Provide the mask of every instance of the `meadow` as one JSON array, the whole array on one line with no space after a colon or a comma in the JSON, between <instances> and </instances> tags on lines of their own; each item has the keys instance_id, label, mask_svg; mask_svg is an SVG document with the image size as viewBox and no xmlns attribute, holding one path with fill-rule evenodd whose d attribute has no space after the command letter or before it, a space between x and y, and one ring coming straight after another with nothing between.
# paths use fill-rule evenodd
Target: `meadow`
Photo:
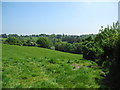
<instances>
[{"instance_id":1,"label":"meadow","mask_svg":"<svg viewBox=\"0 0 120 90\"><path fill-rule=\"evenodd\" d=\"M2 82L3 88L99 88L101 87L100 80L102 79L101 74L102 74L102 70L98 67L97 63L94 62L89 60L85 60L81 54L74 54L63 52L52 50L44 48L34 47L21 46L13 45L9 45L3 44L2 47L2 72L3 84Z\"/></svg>"},{"instance_id":2,"label":"meadow","mask_svg":"<svg viewBox=\"0 0 120 90\"><path fill-rule=\"evenodd\" d=\"M5 44L1 47L3 47L2 54L2 56L5 58L9 58L7 57L12 58L17 58L15 59L20 58L28 57L29 59L29 57L32 58L42 58L46 57L51 58L57 58L60 59L58 58L65 59L72 59L70 60L74 59L79 60L77 59L82 59L82 55L78 54L74 54L61 52L60 51L52 50L44 48L36 47L23 46L11 45L7 45Z\"/></svg>"}]
</instances>

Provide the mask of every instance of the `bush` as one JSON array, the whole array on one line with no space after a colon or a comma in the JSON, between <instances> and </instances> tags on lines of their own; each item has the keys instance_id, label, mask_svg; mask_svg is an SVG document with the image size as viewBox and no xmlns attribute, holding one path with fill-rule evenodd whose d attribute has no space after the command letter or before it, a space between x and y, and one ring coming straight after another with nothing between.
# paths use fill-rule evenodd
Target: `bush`
<instances>
[{"instance_id":1,"label":"bush","mask_svg":"<svg viewBox=\"0 0 120 90\"><path fill-rule=\"evenodd\" d=\"M37 43L39 47L48 48L50 48L50 42L47 37L41 37L37 40L36 44Z\"/></svg>"},{"instance_id":2,"label":"bush","mask_svg":"<svg viewBox=\"0 0 120 90\"><path fill-rule=\"evenodd\" d=\"M22 42L18 39L14 37L9 37L9 39L8 37L4 43L6 44L15 45L22 45Z\"/></svg>"},{"instance_id":3,"label":"bush","mask_svg":"<svg viewBox=\"0 0 120 90\"><path fill-rule=\"evenodd\" d=\"M73 49L73 45L71 43L63 42L58 42L56 43L55 44L55 49L60 51L69 52L73 52L74 50Z\"/></svg>"},{"instance_id":4,"label":"bush","mask_svg":"<svg viewBox=\"0 0 120 90\"><path fill-rule=\"evenodd\" d=\"M27 40L25 43L25 40L23 45L26 46L36 46L36 43L35 42L31 40Z\"/></svg>"},{"instance_id":5,"label":"bush","mask_svg":"<svg viewBox=\"0 0 120 90\"><path fill-rule=\"evenodd\" d=\"M82 44L80 43L73 43L74 48L73 46L73 52L77 54L81 54L82 52Z\"/></svg>"}]
</instances>

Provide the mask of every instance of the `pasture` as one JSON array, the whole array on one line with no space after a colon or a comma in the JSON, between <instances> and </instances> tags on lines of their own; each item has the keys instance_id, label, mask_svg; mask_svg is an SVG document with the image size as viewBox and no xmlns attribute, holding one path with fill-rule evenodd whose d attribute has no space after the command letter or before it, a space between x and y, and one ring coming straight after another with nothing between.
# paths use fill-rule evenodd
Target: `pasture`
<instances>
[{"instance_id":1,"label":"pasture","mask_svg":"<svg viewBox=\"0 0 120 90\"><path fill-rule=\"evenodd\" d=\"M97 64L95 62L83 59L82 55L77 54L73 54L64 52L57 51L48 49L36 47L19 46L13 45L7 45L3 44L2 49L2 66L3 88L99 88L102 86L99 84L99 80L101 80L101 76L102 70L98 68Z\"/></svg>"}]
</instances>

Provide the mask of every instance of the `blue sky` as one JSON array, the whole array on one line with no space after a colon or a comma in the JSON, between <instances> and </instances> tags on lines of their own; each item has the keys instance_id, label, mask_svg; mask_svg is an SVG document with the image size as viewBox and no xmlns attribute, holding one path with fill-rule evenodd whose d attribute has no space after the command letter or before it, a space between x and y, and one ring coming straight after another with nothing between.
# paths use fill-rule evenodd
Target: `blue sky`
<instances>
[{"instance_id":1,"label":"blue sky","mask_svg":"<svg viewBox=\"0 0 120 90\"><path fill-rule=\"evenodd\" d=\"M112 23L117 21L118 19L118 3L116 2L3 2L2 5L2 27L3 25L2 33L6 33L8 34L12 33L21 34L38 34L42 33L49 34L72 34L76 35L87 34L98 33L101 26L113 25L112 24Z\"/></svg>"}]
</instances>

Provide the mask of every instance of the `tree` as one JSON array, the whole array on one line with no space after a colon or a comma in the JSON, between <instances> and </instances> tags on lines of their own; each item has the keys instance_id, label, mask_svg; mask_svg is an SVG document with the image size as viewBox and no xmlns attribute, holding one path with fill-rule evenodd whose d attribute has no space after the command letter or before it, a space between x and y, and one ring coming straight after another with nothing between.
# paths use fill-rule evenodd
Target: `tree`
<instances>
[{"instance_id":1,"label":"tree","mask_svg":"<svg viewBox=\"0 0 120 90\"><path fill-rule=\"evenodd\" d=\"M7 38L7 35L5 34L1 34L2 39L3 38Z\"/></svg>"},{"instance_id":2,"label":"tree","mask_svg":"<svg viewBox=\"0 0 120 90\"><path fill-rule=\"evenodd\" d=\"M41 37L37 40L36 44L37 43L39 47L48 48L50 48L50 42L47 37Z\"/></svg>"},{"instance_id":3,"label":"tree","mask_svg":"<svg viewBox=\"0 0 120 90\"><path fill-rule=\"evenodd\" d=\"M120 34L119 34L116 44L116 46L114 48L114 60L113 58L114 61L112 63L110 68L109 69L109 73L106 78L107 81L109 81L108 86L112 86L112 88L119 88L120 82L119 78L120 76ZM113 56L113 55L112 54L112 56Z\"/></svg>"},{"instance_id":4,"label":"tree","mask_svg":"<svg viewBox=\"0 0 120 90\"><path fill-rule=\"evenodd\" d=\"M22 42L18 39L14 37L9 37L9 39L8 37L4 43L6 44L15 45L22 45Z\"/></svg>"},{"instance_id":5,"label":"tree","mask_svg":"<svg viewBox=\"0 0 120 90\"><path fill-rule=\"evenodd\" d=\"M25 40L23 45L26 46L36 46L36 45L35 41L34 41L30 39L28 39L25 43Z\"/></svg>"},{"instance_id":6,"label":"tree","mask_svg":"<svg viewBox=\"0 0 120 90\"><path fill-rule=\"evenodd\" d=\"M98 34L92 39L94 40L92 40L89 38L85 39L82 43L83 47L82 45L83 57L87 59L94 60L101 66L105 68L103 69L107 71L109 70L109 73L107 73L105 79L107 82L108 87L115 88L119 88L120 82L119 78L120 76L120 54L119 56L120 52L120 33L119 35L120 30L117 28L119 27L118 23L113 23L113 26L108 26L107 28L103 28L102 26L102 28Z\"/></svg>"},{"instance_id":7,"label":"tree","mask_svg":"<svg viewBox=\"0 0 120 90\"><path fill-rule=\"evenodd\" d=\"M9 34L8 37L19 37L19 35L15 34Z\"/></svg>"},{"instance_id":8,"label":"tree","mask_svg":"<svg viewBox=\"0 0 120 90\"><path fill-rule=\"evenodd\" d=\"M55 44L55 49L60 51L69 52L73 52L74 50L73 49L73 45L71 43L63 42L58 42L56 43Z\"/></svg>"},{"instance_id":9,"label":"tree","mask_svg":"<svg viewBox=\"0 0 120 90\"><path fill-rule=\"evenodd\" d=\"M73 43L73 52L77 54L81 54L82 52L82 43Z\"/></svg>"}]
</instances>

